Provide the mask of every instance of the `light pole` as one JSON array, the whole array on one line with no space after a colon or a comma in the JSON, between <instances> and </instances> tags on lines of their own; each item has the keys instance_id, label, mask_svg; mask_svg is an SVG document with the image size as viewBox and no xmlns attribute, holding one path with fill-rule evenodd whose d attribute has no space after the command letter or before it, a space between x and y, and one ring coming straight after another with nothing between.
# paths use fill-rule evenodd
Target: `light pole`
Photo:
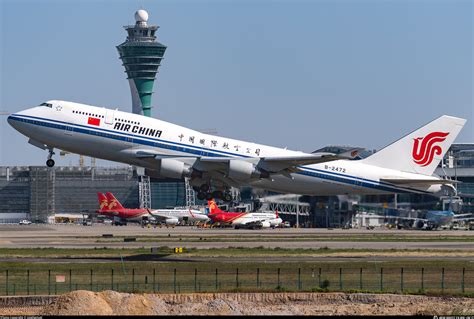
<instances>
[{"instance_id":1,"label":"light pole","mask_svg":"<svg viewBox=\"0 0 474 319\"><path fill-rule=\"evenodd\" d=\"M296 228L299 228L299 208L298 195L296 195Z\"/></svg>"}]
</instances>

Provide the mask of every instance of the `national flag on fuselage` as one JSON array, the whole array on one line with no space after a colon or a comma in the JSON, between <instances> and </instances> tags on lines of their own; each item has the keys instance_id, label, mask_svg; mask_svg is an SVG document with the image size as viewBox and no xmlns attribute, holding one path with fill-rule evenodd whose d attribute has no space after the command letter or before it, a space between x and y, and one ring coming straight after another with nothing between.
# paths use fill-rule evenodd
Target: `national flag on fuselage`
<instances>
[{"instance_id":1,"label":"national flag on fuselage","mask_svg":"<svg viewBox=\"0 0 474 319\"><path fill-rule=\"evenodd\" d=\"M100 118L90 117L88 117L88 124L98 126L100 126Z\"/></svg>"}]
</instances>

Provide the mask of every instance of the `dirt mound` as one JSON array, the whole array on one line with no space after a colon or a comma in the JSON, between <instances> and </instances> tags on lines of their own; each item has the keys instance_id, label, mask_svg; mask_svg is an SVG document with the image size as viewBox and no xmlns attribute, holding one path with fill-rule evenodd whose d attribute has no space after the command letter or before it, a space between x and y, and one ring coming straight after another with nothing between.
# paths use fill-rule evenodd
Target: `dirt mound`
<instances>
[{"instance_id":1,"label":"dirt mound","mask_svg":"<svg viewBox=\"0 0 474 319\"><path fill-rule=\"evenodd\" d=\"M107 291L98 293L86 291L75 291L61 296L52 304L43 308L40 315L208 315L268 315L272 314L287 315L378 315L386 314L395 315L474 315L474 299L466 298L376 294L315 293L243 293L189 294L132 294Z\"/></svg>"},{"instance_id":2,"label":"dirt mound","mask_svg":"<svg viewBox=\"0 0 474 319\"><path fill-rule=\"evenodd\" d=\"M40 314L45 315L45 314L68 315L68 314L75 315L110 315L114 314L112 307L106 302L103 293L96 293L88 291L78 290L80 291L75 291L59 296L57 300L50 305L46 306Z\"/></svg>"}]
</instances>

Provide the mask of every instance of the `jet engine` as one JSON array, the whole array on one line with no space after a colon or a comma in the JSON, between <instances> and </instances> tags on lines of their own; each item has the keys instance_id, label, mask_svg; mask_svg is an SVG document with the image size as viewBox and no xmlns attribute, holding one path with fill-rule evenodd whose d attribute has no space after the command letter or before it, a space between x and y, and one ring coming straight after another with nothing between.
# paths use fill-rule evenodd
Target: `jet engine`
<instances>
[{"instance_id":1,"label":"jet engine","mask_svg":"<svg viewBox=\"0 0 474 319\"><path fill-rule=\"evenodd\" d=\"M424 221L419 220L415 222L415 227L418 229L422 229L425 225Z\"/></svg>"},{"instance_id":2,"label":"jet engine","mask_svg":"<svg viewBox=\"0 0 474 319\"><path fill-rule=\"evenodd\" d=\"M175 178L180 179L185 175L191 174L190 173L190 168L183 162L177 160L171 159L162 159L159 161L159 165L157 171L159 176L162 177Z\"/></svg>"},{"instance_id":3,"label":"jet engine","mask_svg":"<svg viewBox=\"0 0 474 319\"><path fill-rule=\"evenodd\" d=\"M261 222L261 227L264 228L270 228L271 226L270 222L266 221L262 221L264 222Z\"/></svg>"},{"instance_id":4,"label":"jet engine","mask_svg":"<svg viewBox=\"0 0 474 319\"><path fill-rule=\"evenodd\" d=\"M282 219L278 217L279 218L275 218L271 220L270 219L270 224L272 227L276 227L283 223L283 220Z\"/></svg>"},{"instance_id":5,"label":"jet engine","mask_svg":"<svg viewBox=\"0 0 474 319\"><path fill-rule=\"evenodd\" d=\"M252 163L240 160L230 160L228 167L228 177L237 180L247 180L253 178L257 178L264 177L265 174L262 172Z\"/></svg>"},{"instance_id":6,"label":"jet engine","mask_svg":"<svg viewBox=\"0 0 474 319\"><path fill-rule=\"evenodd\" d=\"M179 222L180 221L176 218L169 218L165 220L165 224L168 225L177 225Z\"/></svg>"}]
</instances>

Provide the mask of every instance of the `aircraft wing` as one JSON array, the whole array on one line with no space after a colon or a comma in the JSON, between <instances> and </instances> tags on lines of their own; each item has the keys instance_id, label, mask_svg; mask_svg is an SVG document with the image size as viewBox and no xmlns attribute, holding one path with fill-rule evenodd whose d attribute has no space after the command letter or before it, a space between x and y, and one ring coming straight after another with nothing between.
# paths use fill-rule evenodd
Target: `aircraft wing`
<instances>
[{"instance_id":1,"label":"aircraft wing","mask_svg":"<svg viewBox=\"0 0 474 319\"><path fill-rule=\"evenodd\" d=\"M124 151L127 152L131 152L135 154L135 157L145 159L150 158L154 159L171 158L197 158L197 156L193 155L185 156L187 155L181 155L178 157L174 155L167 155L151 150L145 149L147 150L135 150L131 149L129 150Z\"/></svg>"},{"instance_id":2,"label":"aircraft wing","mask_svg":"<svg viewBox=\"0 0 474 319\"><path fill-rule=\"evenodd\" d=\"M469 221L474 220L474 217L468 217L464 218L453 218L453 221Z\"/></svg>"},{"instance_id":3,"label":"aircraft wing","mask_svg":"<svg viewBox=\"0 0 474 319\"><path fill-rule=\"evenodd\" d=\"M441 184L449 184L459 183L461 182L452 180L444 179L409 179L389 178L381 178L380 181L383 182L400 185L408 185L423 186L427 186Z\"/></svg>"},{"instance_id":4,"label":"aircraft wing","mask_svg":"<svg viewBox=\"0 0 474 319\"><path fill-rule=\"evenodd\" d=\"M474 217L473 214L474 213L467 213L463 214L456 214L455 213L454 218L471 217Z\"/></svg>"},{"instance_id":5,"label":"aircraft wing","mask_svg":"<svg viewBox=\"0 0 474 319\"><path fill-rule=\"evenodd\" d=\"M225 157L202 157L198 160L203 163L226 164L231 160L240 160L254 162L258 168L263 169L271 173L283 173L283 171L290 172L294 172L298 170L297 166L315 164L338 160L354 158L357 154L354 150L340 154L326 153L307 154L292 156L271 156L242 159Z\"/></svg>"},{"instance_id":6,"label":"aircraft wing","mask_svg":"<svg viewBox=\"0 0 474 319\"><path fill-rule=\"evenodd\" d=\"M460 214L454 215L453 220L454 221L467 221L474 220L474 217L472 213L467 213L465 214Z\"/></svg>"},{"instance_id":7,"label":"aircraft wing","mask_svg":"<svg viewBox=\"0 0 474 319\"><path fill-rule=\"evenodd\" d=\"M216 174L228 182L238 185L238 182L227 177L229 165L230 161L239 161L251 163L256 170L263 171L270 175L275 174L279 174L290 177L290 173L299 171L298 166L305 165L322 163L337 160L354 158L359 153L359 148L355 148L343 153L338 154L330 153L320 153L285 156L250 157L246 158L224 157L217 157L194 155L187 156L165 155L149 149L128 149L121 152L134 154L136 158L152 164L157 163L162 160L169 159L185 162L201 172L207 172Z\"/></svg>"},{"instance_id":8,"label":"aircraft wing","mask_svg":"<svg viewBox=\"0 0 474 319\"><path fill-rule=\"evenodd\" d=\"M339 155L333 154L315 154L311 155L280 157L264 157L260 159L260 163L268 167L272 167L271 171L278 171L278 170L290 168L302 165L316 164L321 163L343 159L347 158Z\"/></svg>"},{"instance_id":9,"label":"aircraft wing","mask_svg":"<svg viewBox=\"0 0 474 319\"><path fill-rule=\"evenodd\" d=\"M267 219L263 219L259 220L255 220L240 224L242 225L240 226L251 227L261 227L263 222L268 221Z\"/></svg>"},{"instance_id":10,"label":"aircraft wing","mask_svg":"<svg viewBox=\"0 0 474 319\"><path fill-rule=\"evenodd\" d=\"M388 219L392 219L409 220L414 220L419 221L417 220L424 221L428 221L428 219L422 218L412 217L396 216L388 215L384 217Z\"/></svg>"}]
</instances>

